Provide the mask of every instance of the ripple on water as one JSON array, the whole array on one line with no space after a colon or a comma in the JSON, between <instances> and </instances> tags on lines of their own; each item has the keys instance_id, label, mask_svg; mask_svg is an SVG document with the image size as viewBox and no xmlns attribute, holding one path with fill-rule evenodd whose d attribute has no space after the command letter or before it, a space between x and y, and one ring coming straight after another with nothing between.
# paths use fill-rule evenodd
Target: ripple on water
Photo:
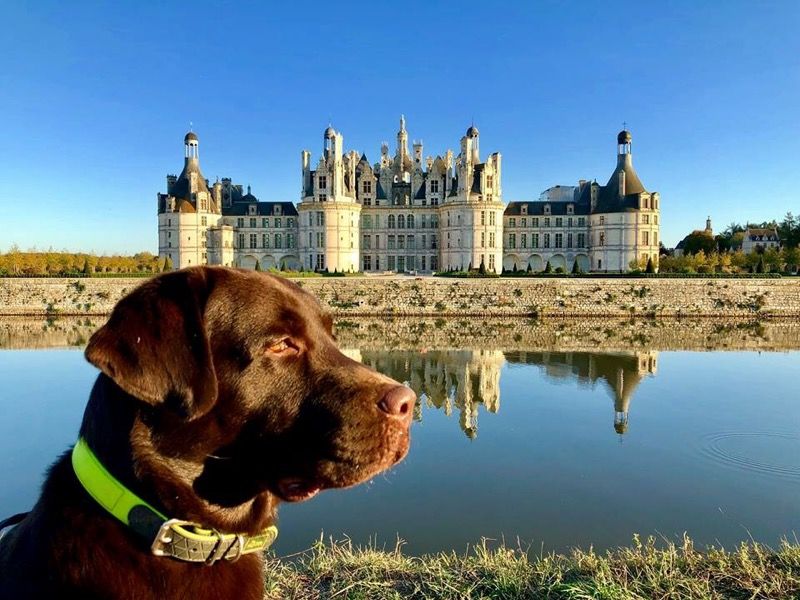
<instances>
[{"instance_id":1,"label":"ripple on water","mask_svg":"<svg viewBox=\"0 0 800 600\"><path fill-rule=\"evenodd\" d=\"M785 432L721 432L705 436L702 451L703 455L716 462L743 470L780 478L800 481L800 434Z\"/></svg>"}]
</instances>

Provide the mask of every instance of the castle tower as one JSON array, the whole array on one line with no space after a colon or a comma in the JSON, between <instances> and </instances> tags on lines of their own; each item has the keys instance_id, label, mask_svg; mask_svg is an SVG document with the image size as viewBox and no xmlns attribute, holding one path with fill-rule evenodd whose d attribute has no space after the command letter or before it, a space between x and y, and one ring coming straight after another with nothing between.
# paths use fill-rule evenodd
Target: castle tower
<instances>
[{"instance_id":1,"label":"castle tower","mask_svg":"<svg viewBox=\"0 0 800 600\"><path fill-rule=\"evenodd\" d=\"M199 138L192 130L184 136L184 168L178 177L167 175L167 194L158 194L159 236L159 256L163 259L169 258L176 269L201 264L208 264L208 229L217 224L221 216L221 205L219 201L219 187L215 188L216 193L212 193L200 168L199 157Z\"/></svg>"},{"instance_id":2,"label":"castle tower","mask_svg":"<svg viewBox=\"0 0 800 600\"><path fill-rule=\"evenodd\" d=\"M359 270L359 233L361 205L357 202L355 188L355 170L357 163L357 155L343 156L343 136L329 125L323 133L323 152L315 170L311 170L310 153L306 149L301 153L302 181L301 201L298 207L301 230L298 245L302 267L309 270L351 272Z\"/></svg>"},{"instance_id":3,"label":"castle tower","mask_svg":"<svg viewBox=\"0 0 800 600\"><path fill-rule=\"evenodd\" d=\"M657 269L659 253L659 234L660 198L658 193L647 191L633 166L632 157L632 135L626 128L617 134L617 164L606 185L595 188L593 183L591 192L590 237L590 267L592 271L607 272L626 272L633 268L644 269L650 260Z\"/></svg>"}]
</instances>

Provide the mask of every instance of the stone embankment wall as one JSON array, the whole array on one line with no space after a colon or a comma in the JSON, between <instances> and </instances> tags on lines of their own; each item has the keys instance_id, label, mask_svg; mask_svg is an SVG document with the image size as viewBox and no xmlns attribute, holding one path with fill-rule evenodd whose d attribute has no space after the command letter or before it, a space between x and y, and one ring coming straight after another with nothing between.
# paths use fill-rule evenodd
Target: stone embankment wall
<instances>
[{"instance_id":1,"label":"stone embankment wall","mask_svg":"<svg viewBox=\"0 0 800 600\"><path fill-rule=\"evenodd\" d=\"M762 321L726 319L620 319L598 318L564 319L532 319L521 317L500 319L448 318L423 317L378 319L377 318L339 318L334 322L339 346L346 349L420 351L449 348L570 352L627 352L639 350L730 350L785 351L800 349L800 321L786 319ZM61 317L44 319L40 317L0 317L0 349L67 347L83 347L93 332L105 322L105 317Z\"/></svg>"},{"instance_id":2,"label":"stone embankment wall","mask_svg":"<svg viewBox=\"0 0 800 600\"><path fill-rule=\"evenodd\" d=\"M314 294L337 316L481 316L492 317L525 316L570 317L743 317L747 318L800 317L800 279L539 279L465 279L394 277L320 278L296 279L304 289ZM0 315L107 315L119 298L141 283L140 279L0 279Z\"/></svg>"}]
</instances>

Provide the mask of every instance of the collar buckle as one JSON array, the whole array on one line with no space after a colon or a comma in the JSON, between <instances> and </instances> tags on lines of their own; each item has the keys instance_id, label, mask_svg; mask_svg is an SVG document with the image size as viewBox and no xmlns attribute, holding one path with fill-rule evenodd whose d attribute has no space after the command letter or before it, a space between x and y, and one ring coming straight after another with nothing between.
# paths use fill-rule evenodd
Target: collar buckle
<instances>
[{"instance_id":1,"label":"collar buckle","mask_svg":"<svg viewBox=\"0 0 800 600\"><path fill-rule=\"evenodd\" d=\"M151 554L161 557L173 555L168 550L174 539L175 533L172 529L173 526L192 526L191 522L178 519L169 519L162 524L151 545Z\"/></svg>"}]
</instances>

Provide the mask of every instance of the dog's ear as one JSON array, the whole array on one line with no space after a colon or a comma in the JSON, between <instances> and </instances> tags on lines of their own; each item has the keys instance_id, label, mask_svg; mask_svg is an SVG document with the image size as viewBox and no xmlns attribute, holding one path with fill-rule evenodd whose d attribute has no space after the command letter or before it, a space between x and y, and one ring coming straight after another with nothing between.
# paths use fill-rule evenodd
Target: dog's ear
<instances>
[{"instance_id":1,"label":"dog's ear","mask_svg":"<svg viewBox=\"0 0 800 600\"><path fill-rule=\"evenodd\" d=\"M116 305L107 323L91 336L85 352L87 360L102 371L127 393L152 405L164 404L189 419L203 415L213 406L217 397L217 381L204 316L205 308L211 290L210 273L206 268L192 268L158 276L138 287Z\"/></svg>"}]
</instances>

